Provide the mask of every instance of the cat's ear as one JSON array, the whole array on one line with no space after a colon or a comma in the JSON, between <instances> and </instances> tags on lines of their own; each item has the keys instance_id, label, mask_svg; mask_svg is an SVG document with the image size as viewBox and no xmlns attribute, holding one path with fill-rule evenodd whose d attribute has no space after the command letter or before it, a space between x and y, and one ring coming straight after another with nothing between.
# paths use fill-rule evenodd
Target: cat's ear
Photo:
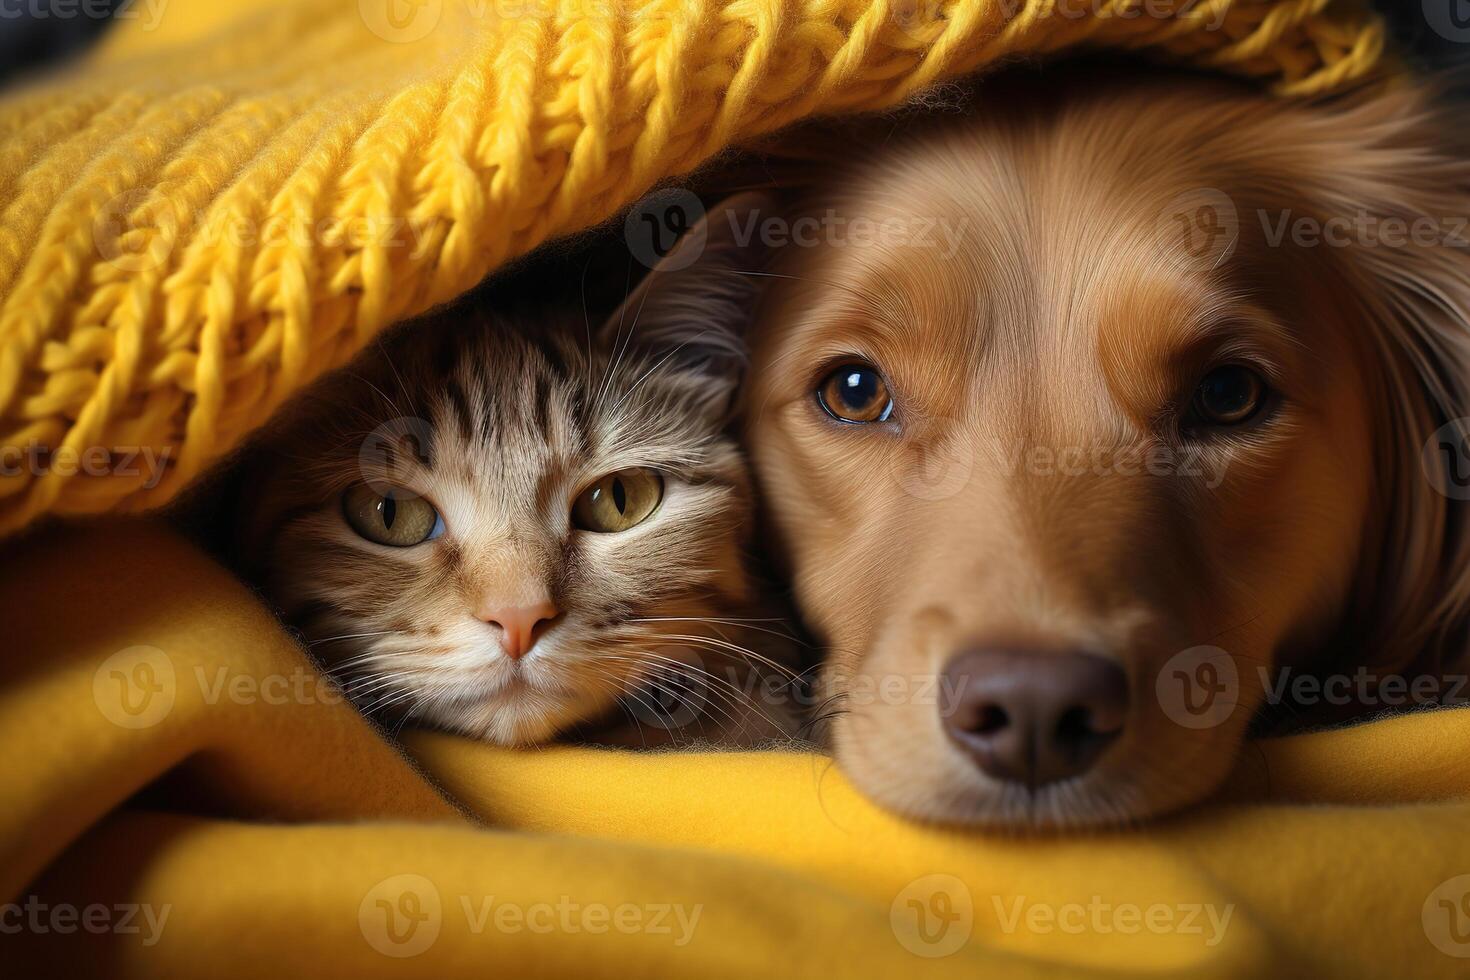
<instances>
[{"instance_id":1,"label":"cat's ear","mask_svg":"<svg viewBox=\"0 0 1470 980\"><path fill-rule=\"evenodd\" d=\"M776 198L770 194L749 190L722 200L680 237L604 324L600 339L606 351L638 349L668 360L671 367L705 376L709 383L709 408L727 412L744 371L747 358L745 336L768 278L762 273L771 252L759 230L775 214Z\"/></svg>"}]
</instances>

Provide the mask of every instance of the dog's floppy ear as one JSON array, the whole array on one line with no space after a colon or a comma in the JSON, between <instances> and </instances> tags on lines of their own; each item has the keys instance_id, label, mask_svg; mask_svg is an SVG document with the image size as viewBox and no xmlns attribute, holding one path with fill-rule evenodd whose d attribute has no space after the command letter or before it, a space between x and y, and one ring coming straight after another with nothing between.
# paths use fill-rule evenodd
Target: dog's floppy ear
<instances>
[{"instance_id":1,"label":"dog's floppy ear","mask_svg":"<svg viewBox=\"0 0 1470 980\"><path fill-rule=\"evenodd\" d=\"M1378 235L1354 238L1349 248L1332 250L1345 262L1344 284L1359 317L1370 331L1387 398L1375 435L1379 448L1379 500L1383 521L1377 555L1368 556L1356 603L1373 621L1357 623L1370 667L1419 675L1446 675L1470 668L1470 440L1470 225L1470 147L1461 116L1439 92L1406 85L1325 115L1328 131L1317 134L1320 157L1301 192L1327 215L1366 216Z\"/></svg>"},{"instance_id":2,"label":"dog's floppy ear","mask_svg":"<svg viewBox=\"0 0 1470 980\"><path fill-rule=\"evenodd\" d=\"M606 322L600 332L601 345L615 358L633 349L649 352L669 368L700 374L705 381L703 407L721 414L728 412L748 361L744 337L767 279L761 273L770 253L757 231L762 221L774 214L775 196L750 190L724 199L693 225L655 265Z\"/></svg>"}]
</instances>

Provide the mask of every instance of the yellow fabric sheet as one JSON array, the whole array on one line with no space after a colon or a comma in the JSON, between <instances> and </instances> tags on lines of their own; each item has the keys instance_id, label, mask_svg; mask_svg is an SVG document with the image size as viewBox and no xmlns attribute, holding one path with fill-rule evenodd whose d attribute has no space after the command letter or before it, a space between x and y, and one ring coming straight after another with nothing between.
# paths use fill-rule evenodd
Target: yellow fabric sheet
<instances>
[{"instance_id":1,"label":"yellow fabric sheet","mask_svg":"<svg viewBox=\"0 0 1470 980\"><path fill-rule=\"evenodd\" d=\"M123 977L272 976L346 976L1252 976L1465 977L1470 960L1470 711L1448 710L1253 745L1221 801L1138 830L1055 840L1010 840L903 823L861 800L824 757L792 753L652 754L560 748L516 753L430 732L407 736L408 760L319 683L304 656L245 588L172 533L148 524L112 521L31 535L0 554L0 759L0 971L7 976L98 974Z\"/></svg>"},{"instance_id":2,"label":"yellow fabric sheet","mask_svg":"<svg viewBox=\"0 0 1470 980\"><path fill-rule=\"evenodd\" d=\"M1383 27L1354 0L134 0L100 54L0 101L0 535L45 515L145 509L166 502L313 377L344 362L383 327L464 292L497 266L548 239L601 223L661 181L686 173L727 147L810 115L891 107L934 83L1013 57L1085 47L1115 48L1255 77L1287 93L1326 92L1374 73L1383 48Z\"/></svg>"}]
</instances>

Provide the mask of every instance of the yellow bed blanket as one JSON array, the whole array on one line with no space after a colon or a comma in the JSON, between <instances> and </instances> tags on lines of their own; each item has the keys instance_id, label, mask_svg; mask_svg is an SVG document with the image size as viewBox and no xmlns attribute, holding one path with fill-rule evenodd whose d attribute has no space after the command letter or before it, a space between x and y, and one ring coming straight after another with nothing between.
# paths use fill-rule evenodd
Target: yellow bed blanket
<instances>
[{"instance_id":1,"label":"yellow bed blanket","mask_svg":"<svg viewBox=\"0 0 1470 980\"><path fill-rule=\"evenodd\" d=\"M1327 733L1264 742L1246 756L1221 802L1139 830L1052 841L1005 840L906 824L865 803L823 757L790 753L648 754L563 748L517 752L432 733L408 736L406 759L318 680L304 656L246 590L184 542L156 527L122 521L33 535L5 555L0 594L6 649L0 668L0 786L0 969L6 976L227 977L303 976L824 977L1230 976L1465 977L1470 956L1470 710L1443 710Z\"/></svg>"},{"instance_id":2,"label":"yellow bed blanket","mask_svg":"<svg viewBox=\"0 0 1470 980\"><path fill-rule=\"evenodd\" d=\"M905 824L863 802L824 757L803 754L649 755L559 748L515 753L430 733L391 743L341 702L264 608L225 572L159 525L108 518L13 539L0 556L0 967L4 975L269 976L282 971L311 976L1079 976L1465 976L1470 959L1470 712L1428 713L1254 746L1218 803L1137 831L1049 841L999 839ZM998 58L1086 45L1124 47L1251 75L1291 93L1326 91L1373 71L1383 43L1379 23L1350 2L1245 0L545 0L141 0L98 55L0 102L0 529L12 532L40 516L148 508L168 500L310 378L341 363L385 325L465 290L489 270L553 236L589 226L728 145L813 113L881 107Z\"/></svg>"}]
</instances>

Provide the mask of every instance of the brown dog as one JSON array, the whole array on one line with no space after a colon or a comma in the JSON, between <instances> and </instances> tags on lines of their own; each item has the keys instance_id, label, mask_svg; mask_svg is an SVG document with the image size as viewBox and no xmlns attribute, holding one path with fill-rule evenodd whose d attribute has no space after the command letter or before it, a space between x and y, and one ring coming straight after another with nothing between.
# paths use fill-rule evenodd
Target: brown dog
<instances>
[{"instance_id":1,"label":"brown dog","mask_svg":"<svg viewBox=\"0 0 1470 980\"><path fill-rule=\"evenodd\" d=\"M700 233L701 259L669 280L738 295L752 312L747 440L805 619L830 651L821 687L834 711L831 739L848 776L880 803L915 817L994 826L1048 828L1130 821L1202 799L1232 768L1249 725L1269 703L1322 719L1394 706L1383 679L1397 672L1430 679L1417 701L1455 694L1446 658L1463 652L1470 585L1463 506L1439 448L1460 449L1470 375L1470 162L1457 121L1411 87L1316 104L1279 102L1225 82L1175 78L1101 82L1062 75L1044 97L991 85L974 113L860 126L822 143L794 201L744 193L714 211ZM1354 674L1357 685L1303 689L1303 671L1315 682Z\"/></svg>"}]
</instances>

